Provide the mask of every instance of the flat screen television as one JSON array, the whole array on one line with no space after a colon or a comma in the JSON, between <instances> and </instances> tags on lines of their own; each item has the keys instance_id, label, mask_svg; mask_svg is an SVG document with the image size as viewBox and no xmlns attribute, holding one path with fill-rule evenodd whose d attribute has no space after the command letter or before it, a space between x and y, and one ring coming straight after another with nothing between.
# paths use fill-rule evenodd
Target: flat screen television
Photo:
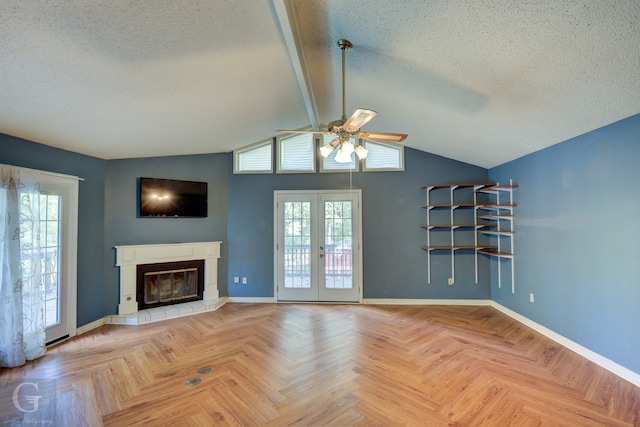
<instances>
[{"instance_id":1,"label":"flat screen television","mask_svg":"<svg viewBox=\"0 0 640 427\"><path fill-rule=\"evenodd\" d=\"M139 177L139 211L140 217L207 217L207 201L208 191L206 182L185 181L177 180Z\"/></svg>"}]
</instances>

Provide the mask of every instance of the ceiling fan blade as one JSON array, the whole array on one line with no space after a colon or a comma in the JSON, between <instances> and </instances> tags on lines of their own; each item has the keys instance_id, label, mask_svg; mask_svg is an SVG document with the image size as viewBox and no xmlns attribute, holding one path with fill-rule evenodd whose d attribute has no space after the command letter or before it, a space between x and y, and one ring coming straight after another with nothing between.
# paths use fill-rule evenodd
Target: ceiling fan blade
<instances>
[{"instance_id":1,"label":"ceiling fan blade","mask_svg":"<svg viewBox=\"0 0 640 427\"><path fill-rule=\"evenodd\" d=\"M408 134L403 134L380 132L359 132L357 136L359 138L370 140L385 142L402 142L407 138Z\"/></svg>"},{"instance_id":2,"label":"ceiling fan blade","mask_svg":"<svg viewBox=\"0 0 640 427\"><path fill-rule=\"evenodd\" d=\"M347 129L347 130L352 132L358 130L363 126L369 121L376 116L377 112L367 109L357 109L347 121L343 124L343 128Z\"/></svg>"}]
</instances>

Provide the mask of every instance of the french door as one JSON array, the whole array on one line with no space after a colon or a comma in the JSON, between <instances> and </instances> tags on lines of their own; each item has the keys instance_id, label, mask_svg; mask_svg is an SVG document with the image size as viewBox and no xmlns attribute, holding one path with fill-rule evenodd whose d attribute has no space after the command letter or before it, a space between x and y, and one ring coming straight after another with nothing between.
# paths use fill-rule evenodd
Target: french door
<instances>
[{"instance_id":1,"label":"french door","mask_svg":"<svg viewBox=\"0 0 640 427\"><path fill-rule=\"evenodd\" d=\"M77 206L78 190L77 179L43 173L40 182L40 219L41 273L45 291L45 320L46 342L51 343L67 337L76 336L76 280L77 232Z\"/></svg>"},{"instance_id":2,"label":"french door","mask_svg":"<svg viewBox=\"0 0 640 427\"><path fill-rule=\"evenodd\" d=\"M361 210L360 205L361 194L360 190L347 190L343 191L276 191L274 195L275 201L275 242L275 293L277 301L311 301L358 302L362 300Z\"/></svg>"}]
</instances>

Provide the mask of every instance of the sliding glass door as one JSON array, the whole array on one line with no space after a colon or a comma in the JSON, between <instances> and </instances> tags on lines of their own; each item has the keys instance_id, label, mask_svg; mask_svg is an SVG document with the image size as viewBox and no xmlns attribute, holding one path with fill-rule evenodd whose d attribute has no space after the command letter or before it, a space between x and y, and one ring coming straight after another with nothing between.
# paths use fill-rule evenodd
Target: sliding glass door
<instances>
[{"instance_id":1,"label":"sliding glass door","mask_svg":"<svg viewBox=\"0 0 640 427\"><path fill-rule=\"evenodd\" d=\"M76 179L42 173L40 188L40 211L39 215L40 235L40 269L45 290L45 314L46 342L50 343L76 334L76 306L77 209L78 183Z\"/></svg>"}]
</instances>

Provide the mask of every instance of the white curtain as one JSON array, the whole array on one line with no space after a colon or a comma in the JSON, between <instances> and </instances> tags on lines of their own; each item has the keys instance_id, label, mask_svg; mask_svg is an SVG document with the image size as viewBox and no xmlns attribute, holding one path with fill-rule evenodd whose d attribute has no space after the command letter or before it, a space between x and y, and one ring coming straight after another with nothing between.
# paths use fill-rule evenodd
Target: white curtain
<instances>
[{"instance_id":1,"label":"white curtain","mask_svg":"<svg viewBox=\"0 0 640 427\"><path fill-rule=\"evenodd\" d=\"M0 367L13 367L22 365L27 360L32 360L43 355L45 351L45 297L41 271L39 218L39 190L36 176L28 170L0 164L0 259Z\"/></svg>"}]
</instances>

